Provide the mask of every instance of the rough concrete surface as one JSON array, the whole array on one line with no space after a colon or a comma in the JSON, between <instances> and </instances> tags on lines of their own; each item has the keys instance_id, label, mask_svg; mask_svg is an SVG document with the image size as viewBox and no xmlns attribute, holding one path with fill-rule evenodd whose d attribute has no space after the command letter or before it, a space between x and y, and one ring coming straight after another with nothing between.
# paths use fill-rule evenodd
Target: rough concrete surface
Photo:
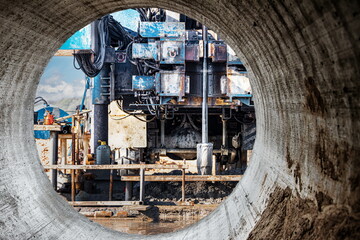
<instances>
[{"instance_id":1,"label":"rough concrete surface","mask_svg":"<svg viewBox=\"0 0 360 240\"><path fill-rule=\"evenodd\" d=\"M333 238L342 239L337 230L347 223L357 225L356 216L360 210L359 182L360 178L359 160L360 152L360 102L359 43L360 37L359 0L330 1L320 0L288 1L216 0L72 0L63 1L49 0L0 0L0 130L0 239L215 239L259 239L274 236L284 239L298 239L300 232L309 239L326 239L328 228L334 228ZM251 83L256 97L257 137L250 166L233 193L211 214L199 222L178 232L156 236L136 236L112 231L91 222L77 213L53 191L40 164L32 131L32 114L35 91L41 74L52 55L72 33L104 14L127 8L147 6L160 7L184 13L201 21L223 36L244 62L253 77ZM296 215L300 210L288 205L292 200L309 214L309 218ZM286 190L285 200L274 202L271 198L279 193ZM348 227L351 235L359 228ZM295 228L278 228L278 225L291 226ZM285 215L279 213L279 209L287 210ZM301 228L298 233L295 221ZM341 216L341 222L333 214Z\"/></svg>"}]
</instances>

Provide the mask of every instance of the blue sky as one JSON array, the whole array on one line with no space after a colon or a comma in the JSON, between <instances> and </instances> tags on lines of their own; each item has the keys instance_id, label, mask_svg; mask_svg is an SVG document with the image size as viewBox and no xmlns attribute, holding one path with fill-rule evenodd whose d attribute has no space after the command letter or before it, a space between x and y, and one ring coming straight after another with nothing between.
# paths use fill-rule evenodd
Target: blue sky
<instances>
[{"instance_id":1,"label":"blue sky","mask_svg":"<svg viewBox=\"0 0 360 240\"><path fill-rule=\"evenodd\" d=\"M41 96L50 102L55 102L65 98L81 97L83 93L85 85L85 74L80 70L76 70L73 66L73 57L53 57L48 64L41 78L37 91L36 96ZM60 49L90 49L90 26L88 25L81 29L66 41ZM139 17L138 13L134 10L129 9L124 11L118 12L111 14L118 21L124 26L133 30L136 31L138 25Z\"/></svg>"}]
</instances>

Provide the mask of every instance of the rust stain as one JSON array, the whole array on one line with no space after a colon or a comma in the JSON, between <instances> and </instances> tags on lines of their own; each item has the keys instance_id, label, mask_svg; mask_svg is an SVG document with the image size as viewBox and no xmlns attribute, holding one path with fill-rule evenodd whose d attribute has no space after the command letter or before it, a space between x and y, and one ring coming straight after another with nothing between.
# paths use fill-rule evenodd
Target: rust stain
<instances>
[{"instance_id":1,"label":"rust stain","mask_svg":"<svg viewBox=\"0 0 360 240\"><path fill-rule=\"evenodd\" d=\"M291 169L292 166L294 162L291 158L289 149L287 146L286 151L286 158L287 164L289 169Z\"/></svg>"},{"instance_id":2,"label":"rust stain","mask_svg":"<svg viewBox=\"0 0 360 240\"><path fill-rule=\"evenodd\" d=\"M326 107L323 99L320 92L315 83L315 81L312 77L308 77L304 82L305 83L305 87L307 91L308 95L306 97L306 105L311 112L316 113L320 113L322 116L326 111Z\"/></svg>"},{"instance_id":3,"label":"rust stain","mask_svg":"<svg viewBox=\"0 0 360 240\"><path fill-rule=\"evenodd\" d=\"M300 192L301 190L302 192L302 187L301 174L299 162L296 166L295 170L294 171L295 183L299 185Z\"/></svg>"}]
</instances>

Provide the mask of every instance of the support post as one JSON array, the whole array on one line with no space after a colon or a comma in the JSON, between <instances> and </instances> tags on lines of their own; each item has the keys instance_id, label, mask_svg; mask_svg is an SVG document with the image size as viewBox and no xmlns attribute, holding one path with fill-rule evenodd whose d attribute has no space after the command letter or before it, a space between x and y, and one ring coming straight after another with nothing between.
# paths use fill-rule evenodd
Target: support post
<instances>
[{"instance_id":1,"label":"support post","mask_svg":"<svg viewBox=\"0 0 360 240\"><path fill-rule=\"evenodd\" d=\"M161 137L161 142L160 146L163 147L165 146L165 119L161 119L160 121L161 125L161 130L160 128L161 133L160 131Z\"/></svg>"},{"instance_id":2,"label":"support post","mask_svg":"<svg viewBox=\"0 0 360 240\"><path fill-rule=\"evenodd\" d=\"M182 202L185 202L185 170L183 167L182 172ZM183 161L184 167L186 163L186 159L184 159Z\"/></svg>"},{"instance_id":3,"label":"support post","mask_svg":"<svg viewBox=\"0 0 360 240\"><path fill-rule=\"evenodd\" d=\"M212 175L215 176L216 176L216 157L214 154L212 157Z\"/></svg>"},{"instance_id":4,"label":"support post","mask_svg":"<svg viewBox=\"0 0 360 240\"><path fill-rule=\"evenodd\" d=\"M58 133L57 131L53 131L51 132L53 144L52 159L52 163L53 165L57 165L58 163ZM55 191L57 191L57 173L58 173L57 169L53 169L52 172L52 184Z\"/></svg>"},{"instance_id":5,"label":"support post","mask_svg":"<svg viewBox=\"0 0 360 240\"><path fill-rule=\"evenodd\" d=\"M76 141L75 140L76 135L74 131L75 127L75 118L73 115L72 120L72 153L71 155L72 165L75 165L75 146ZM75 190L76 192L75 185L75 170L72 169L71 172L71 199L74 203L75 199Z\"/></svg>"},{"instance_id":6,"label":"support post","mask_svg":"<svg viewBox=\"0 0 360 240\"><path fill-rule=\"evenodd\" d=\"M110 170L110 176L109 191L109 201L112 201L113 185L113 170Z\"/></svg>"},{"instance_id":7,"label":"support post","mask_svg":"<svg viewBox=\"0 0 360 240\"><path fill-rule=\"evenodd\" d=\"M133 183L128 181L125 184L125 201L131 201L132 197L132 194L133 190L132 192L133 187Z\"/></svg>"},{"instance_id":8,"label":"support post","mask_svg":"<svg viewBox=\"0 0 360 240\"><path fill-rule=\"evenodd\" d=\"M207 35L208 35L207 27L203 25L202 29L203 41L203 81L202 88L203 86L202 97L203 97L202 102L202 143L208 143L208 84L207 63L207 43L208 39Z\"/></svg>"},{"instance_id":9,"label":"support post","mask_svg":"<svg viewBox=\"0 0 360 240\"><path fill-rule=\"evenodd\" d=\"M61 142L61 163L62 165L66 165L67 163L67 139L62 139L60 140Z\"/></svg>"},{"instance_id":10,"label":"support post","mask_svg":"<svg viewBox=\"0 0 360 240\"><path fill-rule=\"evenodd\" d=\"M224 148L227 148L227 120L223 119L222 120L222 144Z\"/></svg>"},{"instance_id":11,"label":"support post","mask_svg":"<svg viewBox=\"0 0 360 240\"><path fill-rule=\"evenodd\" d=\"M144 186L145 188L144 182L145 184L144 178L145 180L144 172L145 170L142 166L140 169L140 199L139 199L141 203L144 199L144 195L145 191Z\"/></svg>"}]
</instances>

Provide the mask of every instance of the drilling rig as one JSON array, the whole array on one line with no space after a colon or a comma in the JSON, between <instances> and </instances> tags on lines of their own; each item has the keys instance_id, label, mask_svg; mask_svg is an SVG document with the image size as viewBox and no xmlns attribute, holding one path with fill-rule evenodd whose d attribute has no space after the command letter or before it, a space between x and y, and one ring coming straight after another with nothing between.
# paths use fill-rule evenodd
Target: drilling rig
<instances>
[{"instance_id":1,"label":"drilling rig","mask_svg":"<svg viewBox=\"0 0 360 240\"><path fill-rule=\"evenodd\" d=\"M255 137L255 115L252 92L247 70L231 48L215 33L195 20L179 14L174 17L168 10L149 8L137 8L141 20L136 31L125 28L109 14L91 23L91 35L92 49L75 51L74 56L79 66L87 76L93 78L92 87L92 133L93 145L92 150L95 155L100 142L105 142L110 146L115 164L126 164L143 162L154 163L164 156L177 160L197 160L198 174L205 175L210 174L214 158L222 170L232 163L245 170L246 162L243 155L253 148ZM95 164L109 164L98 159ZM120 171L120 175L129 173Z\"/></svg>"}]
</instances>

